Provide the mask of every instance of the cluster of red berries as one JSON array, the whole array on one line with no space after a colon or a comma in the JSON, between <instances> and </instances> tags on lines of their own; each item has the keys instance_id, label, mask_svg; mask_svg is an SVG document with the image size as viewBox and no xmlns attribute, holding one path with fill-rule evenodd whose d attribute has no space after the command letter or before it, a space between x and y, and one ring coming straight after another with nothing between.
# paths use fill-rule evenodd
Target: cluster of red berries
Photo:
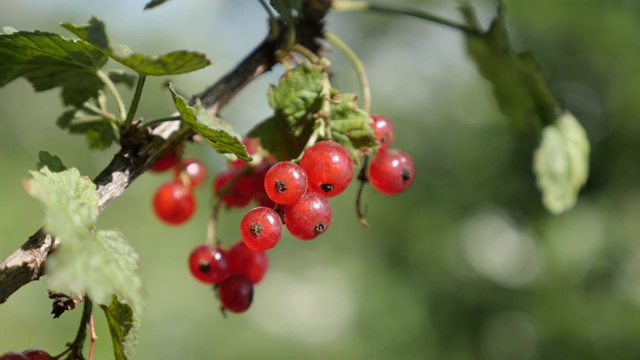
<instances>
[{"instance_id":1,"label":"cluster of red berries","mask_svg":"<svg viewBox=\"0 0 640 360\"><path fill-rule=\"evenodd\" d=\"M195 247L189 258L189 267L193 276L201 282L215 286L222 308L234 312L243 312L249 308L253 297L253 286L263 278L268 266L266 251L274 247L281 239L284 226L295 237L302 240L310 240L326 232L332 222L332 209L327 199L346 191L354 176L354 162L347 149L332 140L319 141L306 150L298 163L287 161L275 162L271 157L261 157L259 139L244 138L243 142L249 154L261 160L258 164L237 160L229 162L229 166L214 177L212 185L213 192L227 208L244 208L254 199L259 205L245 213L240 223L241 240L227 251L218 245L206 244ZM174 167L174 180L159 187L154 198L154 209L159 218L169 224L179 224L189 219L195 209L195 202L192 189L202 184L206 176L206 171L202 163L194 159L181 159L176 151L168 154L155 164L152 171L165 171ZM411 157L403 151L389 148L395 135L393 126L388 118L378 115L372 115L372 129L380 145L368 168L368 179L374 188L384 194L397 194L407 189L413 181L415 174L415 166Z\"/></svg>"},{"instance_id":2,"label":"cluster of red berries","mask_svg":"<svg viewBox=\"0 0 640 360\"><path fill-rule=\"evenodd\" d=\"M204 184L207 175L205 166L198 160L194 158L181 158L176 150L167 153L149 169L154 172L163 172L173 169L173 180L163 184L157 189L153 199L153 209L158 218L168 224L175 225L181 224L189 220L194 213L196 206L196 201L192 190Z\"/></svg>"},{"instance_id":3,"label":"cluster of red berries","mask_svg":"<svg viewBox=\"0 0 640 360\"><path fill-rule=\"evenodd\" d=\"M229 311L237 313L246 311L252 303L253 295L253 285L258 283L265 275L268 265L268 258L266 253L262 251L256 251L249 248L240 240L227 251L218 245L204 244L197 247L191 252L188 260L189 268L194 278L206 284L215 285L222 308Z\"/></svg>"},{"instance_id":4,"label":"cluster of red berries","mask_svg":"<svg viewBox=\"0 0 640 360\"><path fill-rule=\"evenodd\" d=\"M21 352L23 353L11 352L0 355L0 360L51 360L53 359L50 354L45 351L37 349L31 349Z\"/></svg>"}]
</instances>

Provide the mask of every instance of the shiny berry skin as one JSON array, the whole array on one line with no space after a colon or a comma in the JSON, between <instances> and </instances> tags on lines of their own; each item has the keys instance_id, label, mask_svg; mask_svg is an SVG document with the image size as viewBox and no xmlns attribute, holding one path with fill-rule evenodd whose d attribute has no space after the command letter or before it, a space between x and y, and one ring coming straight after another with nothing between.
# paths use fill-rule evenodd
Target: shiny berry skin
<instances>
[{"instance_id":1,"label":"shiny berry skin","mask_svg":"<svg viewBox=\"0 0 640 360\"><path fill-rule=\"evenodd\" d=\"M251 305L253 298L253 284L249 278L243 275L234 275L227 278L218 285L218 296L223 308L234 313L240 313L246 311Z\"/></svg>"},{"instance_id":2,"label":"shiny berry skin","mask_svg":"<svg viewBox=\"0 0 640 360\"><path fill-rule=\"evenodd\" d=\"M265 159L255 167L253 172L251 175L252 180L253 196L260 206L272 208L276 205L274 201L270 199L265 189L264 184L264 180L269 169L276 163L272 160Z\"/></svg>"},{"instance_id":3,"label":"shiny berry skin","mask_svg":"<svg viewBox=\"0 0 640 360\"><path fill-rule=\"evenodd\" d=\"M413 160L409 154L400 150L394 149L390 149L385 151L377 153L371 162L369 169L369 180L372 186L378 191L384 194L392 195L400 193L407 189L412 183L415 177L415 165Z\"/></svg>"},{"instance_id":4,"label":"shiny berry skin","mask_svg":"<svg viewBox=\"0 0 640 360\"><path fill-rule=\"evenodd\" d=\"M264 187L270 199L279 204L288 205L298 202L307 189L307 176L304 170L298 165L289 161L279 162L272 166L266 174L264 181Z\"/></svg>"},{"instance_id":5,"label":"shiny berry skin","mask_svg":"<svg viewBox=\"0 0 640 360\"><path fill-rule=\"evenodd\" d=\"M243 241L239 241L227 252L229 263L228 275L242 275L246 276L255 284L261 281L267 271L268 265L268 257L266 252L253 250L247 247Z\"/></svg>"},{"instance_id":6,"label":"shiny berry skin","mask_svg":"<svg viewBox=\"0 0 640 360\"><path fill-rule=\"evenodd\" d=\"M324 197L312 192L308 192L295 204L283 207L284 215L284 221L289 232L295 237L302 240L310 240L325 232L329 228L332 218L332 210L330 205Z\"/></svg>"},{"instance_id":7,"label":"shiny berry skin","mask_svg":"<svg viewBox=\"0 0 640 360\"><path fill-rule=\"evenodd\" d=\"M52 358L50 354L45 351L37 349L28 349L30 350L25 350L22 354L25 356L30 360L52 360Z\"/></svg>"},{"instance_id":8,"label":"shiny berry skin","mask_svg":"<svg viewBox=\"0 0 640 360\"><path fill-rule=\"evenodd\" d=\"M175 148L168 152L149 168L150 171L155 172L162 172L166 171L175 166L178 162L179 158L178 153Z\"/></svg>"},{"instance_id":9,"label":"shiny berry skin","mask_svg":"<svg viewBox=\"0 0 640 360\"><path fill-rule=\"evenodd\" d=\"M187 158L182 160L182 161L179 165L175 167L175 177L178 178L181 174L185 174L188 178L189 181L188 186L192 188L197 188L201 186L204 182L206 180L207 174L206 168L202 162L197 159L193 158Z\"/></svg>"},{"instance_id":10,"label":"shiny berry skin","mask_svg":"<svg viewBox=\"0 0 640 360\"><path fill-rule=\"evenodd\" d=\"M198 280L204 283L211 284L217 284L228 276L229 263L228 254L220 248L213 245L205 244L197 247L191 252L188 261L189 268L193 276Z\"/></svg>"},{"instance_id":11,"label":"shiny berry skin","mask_svg":"<svg viewBox=\"0 0 640 360\"><path fill-rule=\"evenodd\" d=\"M267 250L272 248L280 241L282 234L282 221L280 216L274 209L263 207L257 207L248 211L241 220L240 227L240 231L243 242L250 248L254 250L261 251Z\"/></svg>"},{"instance_id":12,"label":"shiny berry skin","mask_svg":"<svg viewBox=\"0 0 640 360\"><path fill-rule=\"evenodd\" d=\"M174 181L163 184L158 188L153 199L153 208L159 219L170 225L177 225L186 222L193 214L195 210L196 204L195 198L191 190L179 182Z\"/></svg>"},{"instance_id":13,"label":"shiny berry skin","mask_svg":"<svg viewBox=\"0 0 640 360\"><path fill-rule=\"evenodd\" d=\"M322 141L315 144L305 151L300 161L300 165L306 173L308 178L308 189L325 197L332 197L341 193L347 188L353 177L354 171L353 162L347 150L336 142L330 141Z\"/></svg>"},{"instance_id":14,"label":"shiny berry skin","mask_svg":"<svg viewBox=\"0 0 640 360\"><path fill-rule=\"evenodd\" d=\"M20 353L13 352L9 352L2 355L0 355L0 360L29 360L29 358L24 355Z\"/></svg>"},{"instance_id":15,"label":"shiny berry skin","mask_svg":"<svg viewBox=\"0 0 640 360\"><path fill-rule=\"evenodd\" d=\"M379 151L383 151L387 149L392 143L395 135L394 127L390 120L386 117L381 115L370 115L374 122L371 125L374 130L374 135L380 144Z\"/></svg>"},{"instance_id":16,"label":"shiny berry skin","mask_svg":"<svg viewBox=\"0 0 640 360\"><path fill-rule=\"evenodd\" d=\"M214 194L222 196L222 201L227 207L234 208L240 208L244 207L250 203L253 197L253 193L252 180L248 175L242 174L243 169L241 168L230 167L222 171L214 178L213 185L213 190ZM229 185L234 181L233 185Z\"/></svg>"}]
</instances>

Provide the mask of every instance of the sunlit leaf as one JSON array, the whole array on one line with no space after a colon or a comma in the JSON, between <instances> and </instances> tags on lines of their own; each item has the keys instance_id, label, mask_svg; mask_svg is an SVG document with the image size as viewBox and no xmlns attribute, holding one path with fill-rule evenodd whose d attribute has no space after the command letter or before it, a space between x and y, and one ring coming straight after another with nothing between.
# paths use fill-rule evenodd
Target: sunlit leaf
<instances>
[{"instance_id":1,"label":"sunlit leaf","mask_svg":"<svg viewBox=\"0 0 640 360\"><path fill-rule=\"evenodd\" d=\"M114 354L116 360L126 360L134 356L138 339L140 320L129 305L118 300L117 296L113 296L111 302L108 306L101 303L100 308L104 311L111 336L113 346Z\"/></svg>"},{"instance_id":2,"label":"sunlit leaf","mask_svg":"<svg viewBox=\"0 0 640 360\"><path fill-rule=\"evenodd\" d=\"M588 176L590 147L585 130L570 113L566 112L553 124L545 127L542 134L542 140L534 155L534 171L537 177L537 183L543 194L543 202L549 211L557 214L566 211L575 205L579 191L586 181Z\"/></svg>"},{"instance_id":3,"label":"sunlit leaf","mask_svg":"<svg viewBox=\"0 0 640 360\"><path fill-rule=\"evenodd\" d=\"M204 108L199 101L193 106L189 106L184 98L177 94L170 84L170 89L175 106L181 116L183 122L190 126L198 133L203 136L216 151L222 154L233 154L239 158L248 161L252 160L241 140L241 136L234 132L231 126L217 118L212 117Z\"/></svg>"},{"instance_id":4,"label":"sunlit leaf","mask_svg":"<svg viewBox=\"0 0 640 360\"><path fill-rule=\"evenodd\" d=\"M22 76L31 83L35 91L43 91L58 87L62 88L62 97L65 105L80 106L89 99L96 96L99 90L103 88L103 84L96 74L99 69L106 63L107 57L86 41L64 38L56 34L45 32L27 32L23 31L6 33L8 29L4 28L6 34L0 34L0 88Z\"/></svg>"},{"instance_id":5,"label":"sunlit leaf","mask_svg":"<svg viewBox=\"0 0 640 360\"><path fill-rule=\"evenodd\" d=\"M371 125L373 121L367 113L357 107L356 100L356 94L342 94L339 98L332 101L330 106L331 112L331 117L330 124L333 138L347 149L356 161L358 158L359 151L365 148L374 148L378 146L377 142L374 136L374 131Z\"/></svg>"},{"instance_id":6,"label":"sunlit leaf","mask_svg":"<svg viewBox=\"0 0 640 360\"><path fill-rule=\"evenodd\" d=\"M174 51L163 55L155 56L150 56L136 53L126 46L121 44L113 43L110 39L104 22L93 16L86 25L76 25L68 23L63 23L62 26L84 40L90 43L108 56L140 74L145 75L172 75L190 72L201 69L211 64L211 62L204 54L190 51Z\"/></svg>"}]
</instances>

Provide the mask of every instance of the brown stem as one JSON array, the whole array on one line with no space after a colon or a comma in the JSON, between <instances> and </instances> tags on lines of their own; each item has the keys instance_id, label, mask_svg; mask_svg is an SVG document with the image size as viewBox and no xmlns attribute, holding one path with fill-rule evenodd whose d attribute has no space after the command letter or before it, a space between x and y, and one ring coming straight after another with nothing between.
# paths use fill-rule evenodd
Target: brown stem
<instances>
[{"instance_id":1,"label":"brown stem","mask_svg":"<svg viewBox=\"0 0 640 360\"><path fill-rule=\"evenodd\" d=\"M87 297L85 297L83 311L79 326L78 331L74 340L70 345L71 351L66 358L68 360L85 360L83 353L84 344L87 334L87 330L91 321L92 317L92 312L93 304L91 300Z\"/></svg>"},{"instance_id":2,"label":"brown stem","mask_svg":"<svg viewBox=\"0 0 640 360\"><path fill-rule=\"evenodd\" d=\"M368 182L367 173L368 164L370 155L365 153L364 158L363 165L357 178L360 183L357 193L356 202L356 212L358 216L360 223L366 228L370 228L370 226L366 220L365 217L361 202L363 192L365 184Z\"/></svg>"},{"instance_id":3,"label":"brown stem","mask_svg":"<svg viewBox=\"0 0 640 360\"><path fill-rule=\"evenodd\" d=\"M121 149L99 175L94 179L99 197L99 210L101 211L123 193L136 178L148 170L151 165L176 146L182 143L194 134L190 127L181 126L181 122L174 121L161 124L150 133L136 126L131 126L121 138ZM198 98L206 109L213 115L234 98L237 93L255 79L272 68L278 61L276 55L278 50L285 46L287 39L286 24L279 23L281 30L276 38L270 35L246 58L233 70L213 85L194 97L191 102L195 103ZM60 242L40 229L33 235L16 251L0 263L0 304L5 302L10 295L29 282L39 279L44 273L43 265L49 254ZM320 44L315 40L322 36L323 20L331 5L331 0L306 0L296 25L296 39L298 43L315 52L320 52Z\"/></svg>"}]
</instances>

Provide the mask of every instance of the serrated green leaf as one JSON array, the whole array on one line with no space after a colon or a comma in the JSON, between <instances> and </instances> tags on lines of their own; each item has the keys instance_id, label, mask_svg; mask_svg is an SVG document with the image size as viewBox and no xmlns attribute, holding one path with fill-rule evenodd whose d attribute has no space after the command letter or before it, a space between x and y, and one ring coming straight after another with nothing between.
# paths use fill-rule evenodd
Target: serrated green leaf
<instances>
[{"instance_id":1,"label":"serrated green leaf","mask_svg":"<svg viewBox=\"0 0 640 360\"><path fill-rule=\"evenodd\" d=\"M21 31L0 35L0 88L22 76L31 83L35 91L43 91L58 87L62 87L62 97L65 105L80 106L89 99L96 96L99 90L103 88L103 82L97 77L96 72L107 62L107 57L90 44L84 41L64 38L56 34L45 32L30 32Z\"/></svg>"},{"instance_id":2,"label":"serrated green leaf","mask_svg":"<svg viewBox=\"0 0 640 360\"><path fill-rule=\"evenodd\" d=\"M168 84L176 108L180 114L183 122L190 126L198 133L203 136L216 151L222 154L233 154L239 158L250 162L252 159L242 141L240 136L234 132L231 126L219 119L211 117L198 100L194 106L189 106L186 100L175 92L172 85Z\"/></svg>"},{"instance_id":3,"label":"serrated green leaf","mask_svg":"<svg viewBox=\"0 0 640 360\"><path fill-rule=\"evenodd\" d=\"M590 145L585 131L576 119L570 113L566 112L559 117L555 123L544 128L540 145L535 152L533 168L537 178L537 183L543 195L543 203L549 211L556 214L566 211L575 205L579 191L588 178Z\"/></svg>"},{"instance_id":4,"label":"serrated green leaf","mask_svg":"<svg viewBox=\"0 0 640 360\"><path fill-rule=\"evenodd\" d=\"M77 169L73 168L55 173L45 167L38 171L31 171L32 179L26 182L25 186L29 194L39 200L44 212L44 227L47 232L63 238L83 238L89 235L98 215L98 198L95 185L87 178L80 175Z\"/></svg>"},{"instance_id":5,"label":"serrated green leaf","mask_svg":"<svg viewBox=\"0 0 640 360\"><path fill-rule=\"evenodd\" d=\"M61 172L68 169L64 165L59 157L51 154L45 151L39 151L39 161L37 164L37 169L40 170L46 167L53 172Z\"/></svg>"},{"instance_id":6,"label":"serrated green leaf","mask_svg":"<svg viewBox=\"0 0 640 360\"><path fill-rule=\"evenodd\" d=\"M519 130L542 127L553 123L559 112L557 104L548 88L545 78L532 56L528 53L514 53L505 24L504 6L500 3L497 16L492 23L488 31L481 34L466 33L467 49L471 57L475 62L482 76L492 84L494 93L501 112L513 121L514 127ZM462 10L469 24L477 27L477 22L473 9L469 6L463 6Z\"/></svg>"},{"instance_id":7,"label":"serrated green leaf","mask_svg":"<svg viewBox=\"0 0 640 360\"><path fill-rule=\"evenodd\" d=\"M144 10L151 9L161 5L170 0L152 0L145 5Z\"/></svg>"},{"instance_id":8,"label":"serrated green leaf","mask_svg":"<svg viewBox=\"0 0 640 360\"><path fill-rule=\"evenodd\" d=\"M57 125L63 129L67 129L71 134L84 134L88 143L91 148L103 150L109 148L118 137L118 127L113 124L113 120L104 116L104 114L92 111L90 107L85 107L81 108L74 108L67 110L60 115L57 120Z\"/></svg>"},{"instance_id":9,"label":"serrated green leaf","mask_svg":"<svg viewBox=\"0 0 640 360\"><path fill-rule=\"evenodd\" d=\"M376 148L378 144L374 135L374 131L371 125L373 121L367 113L357 107L356 100L357 94L346 93L337 98L333 99L330 105L331 115L330 125L334 140L344 146L350 153L355 162L358 160L360 151L365 148Z\"/></svg>"},{"instance_id":10,"label":"serrated green leaf","mask_svg":"<svg viewBox=\"0 0 640 360\"><path fill-rule=\"evenodd\" d=\"M290 23L294 22L295 16L294 18L295 13L299 13L301 11L303 2L302 0L270 0L271 5L282 18L285 22Z\"/></svg>"},{"instance_id":11,"label":"serrated green leaf","mask_svg":"<svg viewBox=\"0 0 640 360\"><path fill-rule=\"evenodd\" d=\"M212 63L204 54L196 52L186 51L176 51L157 56L150 56L136 53L124 45L111 42L104 23L96 17L92 17L87 25L76 25L64 22L61 26L70 31L82 39L92 44L106 55L137 72L138 74L151 76L172 75L186 73L204 68Z\"/></svg>"},{"instance_id":12,"label":"serrated green leaf","mask_svg":"<svg viewBox=\"0 0 640 360\"><path fill-rule=\"evenodd\" d=\"M117 360L126 360L134 356L138 338L140 321L138 317L133 311L131 307L127 304L119 301L117 297L113 295L110 306L100 304L100 308L104 311L111 336L115 358Z\"/></svg>"},{"instance_id":13,"label":"serrated green leaf","mask_svg":"<svg viewBox=\"0 0 640 360\"><path fill-rule=\"evenodd\" d=\"M102 304L109 303L112 295L117 294L128 301L137 313L142 309L142 284L138 272L138 255L130 244L122 234L115 230L95 230L83 237L64 237L55 252L47 260L46 267L50 286L57 289L67 289L74 293L85 293L95 301Z\"/></svg>"},{"instance_id":14,"label":"serrated green leaf","mask_svg":"<svg viewBox=\"0 0 640 360\"><path fill-rule=\"evenodd\" d=\"M304 62L282 76L277 86L271 85L268 92L269 105L274 109L274 114L254 127L249 133L249 137L260 137L262 146L279 160L288 160L296 158L300 155L314 130L316 126L315 114L319 112L322 105L322 99L321 95L325 73L325 68Z\"/></svg>"}]
</instances>

